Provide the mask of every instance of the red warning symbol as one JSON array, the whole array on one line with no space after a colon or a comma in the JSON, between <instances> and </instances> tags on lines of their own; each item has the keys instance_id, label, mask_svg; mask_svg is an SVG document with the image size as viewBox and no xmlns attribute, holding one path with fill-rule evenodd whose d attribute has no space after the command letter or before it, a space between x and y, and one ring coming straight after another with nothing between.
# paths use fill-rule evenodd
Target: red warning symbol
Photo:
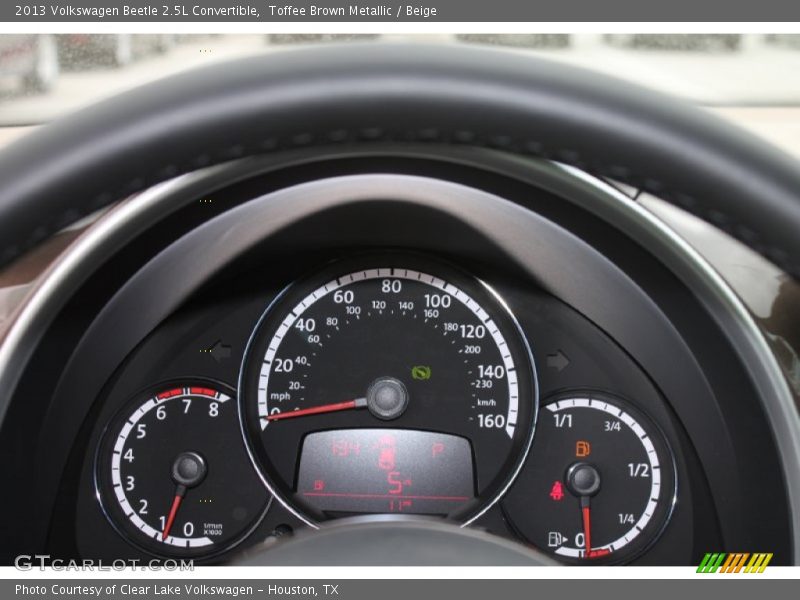
<instances>
[{"instance_id":1,"label":"red warning symbol","mask_svg":"<svg viewBox=\"0 0 800 600\"><path fill-rule=\"evenodd\" d=\"M561 501L564 497L563 484L559 481L555 481L552 486L549 495L554 501Z\"/></svg>"}]
</instances>

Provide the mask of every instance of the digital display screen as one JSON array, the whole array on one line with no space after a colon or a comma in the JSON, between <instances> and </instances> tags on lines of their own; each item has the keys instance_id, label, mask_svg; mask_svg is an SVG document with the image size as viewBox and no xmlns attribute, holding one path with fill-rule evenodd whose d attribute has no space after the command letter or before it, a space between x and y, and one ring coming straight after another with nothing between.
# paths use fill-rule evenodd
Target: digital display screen
<instances>
[{"instance_id":1,"label":"digital display screen","mask_svg":"<svg viewBox=\"0 0 800 600\"><path fill-rule=\"evenodd\" d=\"M357 513L403 513L445 515L474 498L473 460L469 440L449 434L399 429L346 429L311 433L304 440L299 467L297 493L304 501L322 511Z\"/></svg>"}]
</instances>

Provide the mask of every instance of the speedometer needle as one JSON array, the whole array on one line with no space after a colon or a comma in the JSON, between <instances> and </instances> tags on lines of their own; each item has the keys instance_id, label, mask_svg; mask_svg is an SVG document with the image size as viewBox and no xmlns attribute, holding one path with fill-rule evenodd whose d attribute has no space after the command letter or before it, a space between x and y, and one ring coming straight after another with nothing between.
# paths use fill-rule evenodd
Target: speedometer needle
<instances>
[{"instance_id":1,"label":"speedometer needle","mask_svg":"<svg viewBox=\"0 0 800 600\"><path fill-rule=\"evenodd\" d=\"M310 415L340 411L367 407L367 402L366 398L359 398L354 400L343 402L328 404L282 413L278 413L272 414L266 417L266 421L273 421Z\"/></svg>"}]
</instances>

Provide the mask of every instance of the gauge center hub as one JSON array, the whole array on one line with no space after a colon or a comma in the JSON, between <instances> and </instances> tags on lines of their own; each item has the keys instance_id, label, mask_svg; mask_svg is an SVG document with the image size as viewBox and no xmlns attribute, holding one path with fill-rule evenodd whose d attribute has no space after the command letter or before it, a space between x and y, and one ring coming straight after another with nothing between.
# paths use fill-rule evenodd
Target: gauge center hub
<instances>
[{"instance_id":1,"label":"gauge center hub","mask_svg":"<svg viewBox=\"0 0 800 600\"><path fill-rule=\"evenodd\" d=\"M201 455L196 452L183 452L177 456L172 466L171 472L173 480L176 484L182 485L186 487L194 487L200 484L206 476L207 470L206 462Z\"/></svg>"},{"instance_id":2,"label":"gauge center hub","mask_svg":"<svg viewBox=\"0 0 800 600\"><path fill-rule=\"evenodd\" d=\"M403 383L397 379L390 377L381 377L373 382L368 389L366 398L369 411L376 417L383 420L389 420L396 419L404 413L409 403L409 395L407 389Z\"/></svg>"},{"instance_id":3,"label":"gauge center hub","mask_svg":"<svg viewBox=\"0 0 800 600\"><path fill-rule=\"evenodd\" d=\"M574 495L582 497L594 496L600 490L601 484L601 479L598 470L593 466L587 463L583 463L579 462L572 465L568 468L566 478L567 486Z\"/></svg>"}]
</instances>

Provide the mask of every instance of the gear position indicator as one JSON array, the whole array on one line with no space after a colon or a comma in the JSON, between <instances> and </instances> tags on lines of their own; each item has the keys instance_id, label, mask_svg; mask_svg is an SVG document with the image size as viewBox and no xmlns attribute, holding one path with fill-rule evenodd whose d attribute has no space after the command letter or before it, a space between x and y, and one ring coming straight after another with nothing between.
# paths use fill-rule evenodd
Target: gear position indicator
<instances>
[{"instance_id":1,"label":"gear position indicator","mask_svg":"<svg viewBox=\"0 0 800 600\"><path fill-rule=\"evenodd\" d=\"M454 505L468 501L474 497L472 452L468 440L458 436L423 431L392 429L351 429L311 433L306 437L301 455L297 491L309 503L321 511L339 513L380 513L393 512L446 515Z\"/></svg>"}]
</instances>

